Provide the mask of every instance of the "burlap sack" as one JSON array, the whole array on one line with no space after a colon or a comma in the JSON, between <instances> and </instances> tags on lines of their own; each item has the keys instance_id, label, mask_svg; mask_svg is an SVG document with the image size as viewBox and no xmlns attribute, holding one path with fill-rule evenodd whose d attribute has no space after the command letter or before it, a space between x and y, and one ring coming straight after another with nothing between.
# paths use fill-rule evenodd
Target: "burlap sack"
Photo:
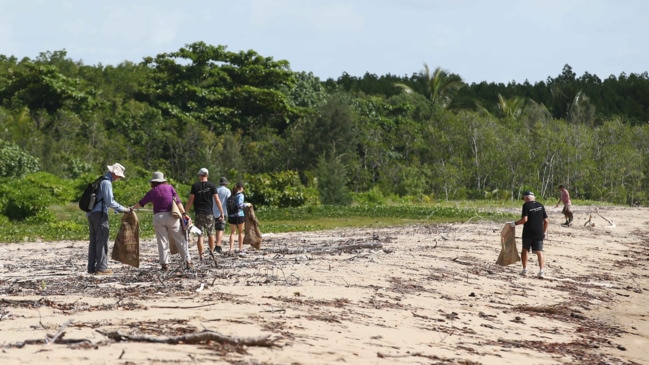
<instances>
[{"instance_id":1,"label":"burlap sack","mask_svg":"<svg viewBox=\"0 0 649 365\"><path fill-rule=\"evenodd\" d=\"M178 248L177 247L177 243L170 235L168 238L169 248L170 254L178 254L179 252Z\"/></svg>"},{"instance_id":2,"label":"burlap sack","mask_svg":"<svg viewBox=\"0 0 649 365\"><path fill-rule=\"evenodd\" d=\"M134 267L139 268L139 221L135 212L123 214L120 227L113 248L111 256L112 259L117 261Z\"/></svg>"},{"instance_id":3,"label":"burlap sack","mask_svg":"<svg viewBox=\"0 0 649 365\"><path fill-rule=\"evenodd\" d=\"M507 222L501 231L501 251L496 263L497 264L502 266L506 266L514 263L520 261L520 257L516 247L515 234L515 227L513 227Z\"/></svg>"},{"instance_id":4,"label":"burlap sack","mask_svg":"<svg viewBox=\"0 0 649 365\"><path fill-rule=\"evenodd\" d=\"M172 235L168 235L169 246L169 250L172 255L174 254L178 254L179 252L177 244L183 244L183 242L176 242L173 237ZM187 231L187 226L184 219L180 219L181 230L183 233L189 249L189 247L190 239L188 229Z\"/></svg>"},{"instance_id":5,"label":"burlap sack","mask_svg":"<svg viewBox=\"0 0 649 365\"><path fill-rule=\"evenodd\" d=\"M250 245L256 249L260 249L260 247L262 240L262 235L258 227L259 223L257 218L254 212L254 209L252 205L244 207L245 224L245 228L244 245Z\"/></svg>"},{"instance_id":6,"label":"burlap sack","mask_svg":"<svg viewBox=\"0 0 649 365\"><path fill-rule=\"evenodd\" d=\"M182 215L177 203L174 197L172 197L172 206L171 213L173 217L177 219L181 219L182 217Z\"/></svg>"}]
</instances>

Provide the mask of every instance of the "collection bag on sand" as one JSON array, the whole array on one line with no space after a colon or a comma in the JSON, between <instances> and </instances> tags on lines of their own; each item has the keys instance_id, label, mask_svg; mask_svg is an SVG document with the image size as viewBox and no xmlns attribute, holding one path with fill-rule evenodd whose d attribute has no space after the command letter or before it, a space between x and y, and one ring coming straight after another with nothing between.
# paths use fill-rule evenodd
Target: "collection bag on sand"
<instances>
[{"instance_id":1,"label":"collection bag on sand","mask_svg":"<svg viewBox=\"0 0 649 365\"><path fill-rule=\"evenodd\" d=\"M252 204L248 206L244 207L245 225L245 230L244 243L245 245L249 244L256 249L260 249L260 247L262 240L262 235L259 228L259 223L254 211Z\"/></svg>"},{"instance_id":2,"label":"collection bag on sand","mask_svg":"<svg viewBox=\"0 0 649 365\"><path fill-rule=\"evenodd\" d=\"M507 222L501 231L501 242L502 248L496 263L497 264L502 266L506 266L514 263L520 261L520 257L516 247L515 234L515 227L511 227L511 225Z\"/></svg>"},{"instance_id":3,"label":"collection bag on sand","mask_svg":"<svg viewBox=\"0 0 649 365\"><path fill-rule=\"evenodd\" d=\"M139 221L135 212L131 212L123 214L120 227L113 248L111 258L122 263L138 268L139 268Z\"/></svg>"}]
</instances>

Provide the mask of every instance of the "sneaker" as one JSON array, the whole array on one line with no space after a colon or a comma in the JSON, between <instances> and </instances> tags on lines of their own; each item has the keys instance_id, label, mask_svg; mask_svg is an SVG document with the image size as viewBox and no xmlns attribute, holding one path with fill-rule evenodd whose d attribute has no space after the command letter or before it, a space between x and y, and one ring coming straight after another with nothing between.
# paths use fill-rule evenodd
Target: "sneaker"
<instances>
[{"instance_id":1,"label":"sneaker","mask_svg":"<svg viewBox=\"0 0 649 365\"><path fill-rule=\"evenodd\" d=\"M106 269L99 271L99 270L95 272L95 274L100 275L108 275L113 274L113 271L110 269Z\"/></svg>"},{"instance_id":2,"label":"sneaker","mask_svg":"<svg viewBox=\"0 0 649 365\"><path fill-rule=\"evenodd\" d=\"M521 276L526 276L527 274L527 270L525 267L520 273Z\"/></svg>"},{"instance_id":3,"label":"sneaker","mask_svg":"<svg viewBox=\"0 0 649 365\"><path fill-rule=\"evenodd\" d=\"M169 265L167 264L161 264L161 271L169 271Z\"/></svg>"},{"instance_id":4,"label":"sneaker","mask_svg":"<svg viewBox=\"0 0 649 365\"><path fill-rule=\"evenodd\" d=\"M540 270L537 276L539 277L537 278L544 278L544 271L542 270Z\"/></svg>"},{"instance_id":5,"label":"sneaker","mask_svg":"<svg viewBox=\"0 0 649 365\"><path fill-rule=\"evenodd\" d=\"M215 253L222 254L223 252L222 247L217 245L214 250Z\"/></svg>"},{"instance_id":6,"label":"sneaker","mask_svg":"<svg viewBox=\"0 0 649 365\"><path fill-rule=\"evenodd\" d=\"M246 251L239 251L238 255L239 257L243 257L247 256L247 255Z\"/></svg>"}]
</instances>

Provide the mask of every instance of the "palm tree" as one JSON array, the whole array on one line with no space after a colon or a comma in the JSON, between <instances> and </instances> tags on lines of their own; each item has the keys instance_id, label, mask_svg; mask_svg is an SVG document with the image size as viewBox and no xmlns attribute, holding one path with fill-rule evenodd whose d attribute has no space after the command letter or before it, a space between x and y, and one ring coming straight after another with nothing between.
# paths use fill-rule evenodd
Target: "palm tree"
<instances>
[{"instance_id":1,"label":"palm tree","mask_svg":"<svg viewBox=\"0 0 649 365\"><path fill-rule=\"evenodd\" d=\"M509 99L505 99L499 92L498 97L498 109L500 110L504 117L509 118L516 120L520 117L524 110L526 102L526 99L521 97L514 97Z\"/></svg>"},{"instance_id":2,"label":"palm tree","mask_svg":"<svg viewBox=\"0 0 649 365\"><path fill-rule=\"evenodd\" d=\"M429 98L433 105L444 109L449 107L457 91L465 85L461 78L457 75L451 74L439 67L436 68L431 75L428 65L424 62L424 69L421 73L422 79L426 82L425 87L424 95ZM394 85L409 93L415 91L409 86L402 83L397 83Z\"/></svg>"}]
</instances>

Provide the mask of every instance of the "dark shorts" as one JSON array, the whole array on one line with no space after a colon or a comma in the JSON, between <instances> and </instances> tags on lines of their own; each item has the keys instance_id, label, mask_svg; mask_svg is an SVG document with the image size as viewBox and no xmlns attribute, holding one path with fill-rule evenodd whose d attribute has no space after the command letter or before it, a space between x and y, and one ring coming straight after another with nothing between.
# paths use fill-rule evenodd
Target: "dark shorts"
<instances>
[{"instance_id":1,"label":"dark shorts","mask_svg":"<svg viewBox=\"0 0 649 365\"><path fill-rule=\"evenodd\" d=\"M200 229L201 229L204 235L209 236L213 235L214 229L214 218L212 214L201 214L196 214L194 225Z\"/></svg>"},{"instance_id":2,"label":"dark shorts","mask_svg":"<svg viewBox=\"0 0 649 365\"><path fill-rule=\"evenodd\" d=\"M228 223L231 224L237 225L242 224L244 224L245 220L245 217L241 216L236 216L232 217L228 217Z\"/></svg>"},{"instance_id":3,"label":"dark shorts","mask_svg":"<svg viewBox=\"0 0 649 365\"><path fill-rule=\"evenodd\" d=\"M214 226L216 231L224 231L226 226L226 224L225 220L218 220L216 217L215 219L215 226Z\"/></svg>"},{"instance_id":4,"label":"dark shorts","mask_svg":"<svg viewBox=\"0 0 649 365\"><path fill-rule=\"evenodd\" d=\"M543 240L535 239L524 238L522 239L523 245L523 250L531 251L534 252L539 251L543 251Z\"/></svg>"}]
</instances>

